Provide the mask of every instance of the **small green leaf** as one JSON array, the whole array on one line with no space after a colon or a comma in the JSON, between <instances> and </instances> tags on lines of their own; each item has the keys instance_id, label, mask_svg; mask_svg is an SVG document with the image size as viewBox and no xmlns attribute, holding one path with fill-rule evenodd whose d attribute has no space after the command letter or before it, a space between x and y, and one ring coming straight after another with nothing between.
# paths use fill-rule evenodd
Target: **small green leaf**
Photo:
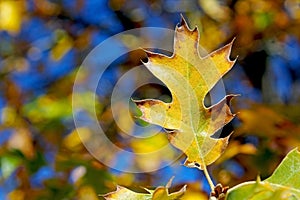
<instances>
[{"instance_id":1,"label":"small green leaf","mask_svg":"<svg viewBox=\"0 0 300 200\"><path fill-rule=\"evenodd\" d=\"M290 152L288 154L270 177L263 181L261 181L258 177L257 181L253 181L242 183L230 189L227 194L226 199L229 200L233 200L237 199L242 200L265 200L269 199L276 200L286 199L293 200L300 199L300 153L296 148Z\"/></svg>"},{"instance_id":2,"label":"small green leaf","mask_svg":"<svg viewBox=\"0 0 300 200\"><path fill-rule=\"evenodd\" d=\"M7 178L17 169L21 162L20 158L17 157L12 155L6 155L8 156L3 156L1 159L1 167L2 175L5 180Z\"/></svg>"}]
</instances>

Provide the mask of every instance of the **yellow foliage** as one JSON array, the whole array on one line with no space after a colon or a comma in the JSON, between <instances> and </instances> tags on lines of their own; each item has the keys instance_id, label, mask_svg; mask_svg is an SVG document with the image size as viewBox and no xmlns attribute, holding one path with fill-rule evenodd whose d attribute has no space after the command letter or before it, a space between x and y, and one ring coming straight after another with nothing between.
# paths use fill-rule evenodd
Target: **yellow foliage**
<instances>
[{"instance_id":1,"label":"yellow foliage","mask_svg":"<svg viewBox=\"0 0 300 200\"><path fill-rule=\"evenodd\" d=\"M87 185L85 186L84 186L80 188L79 187L78 194L78 200L97 200L99 199L96 193L92 187Z\"/></svg>"},{"instance_id":2,"label":"yellow foliage","mask_svg":"<svg viewBox=\"0 0 300 200\"><path fill-rule=\"evenodd\" d=\"M51 54L51 58L56 61L60 60L73 46L73 41L71 37L65 32L61 30L57 30L56 32L58 39L57 37L57 42L55 46L52 49Z\"/></svg>"},{"instance_id":3,"label":"yellow foliage","mask_svg":"<svg viewBox=\"0 0 300 200\"><path fill-rule=\"evenodd\" d=\"M16 34L20 31L22 20L22 13L24 9L24 2L21 0L16 1L14 0L1 0L0 3L0 30L4 30L7 31L12 34Z\"/></svg>"},{"instance_id":4,"label":"yellow foliage","mask_svg":"<svg viewBox=\"0 0 300 200\"><path fill-rule=\"evenodd\" d=\"M63 143L67 148L73 151L78 151L82 149L83 149L83 145L82 147L83 142L87 141L87 140L91 139L91 133L89 129L85 127L81 127L74 130L68 135L64 138ZM80 136L79 134L80 132Z\"/></svg>"},{"instance_id":5,"label":"yellow foliage","mask_svg":"<svg viewBox=\"0 0 300 200\"><path fill-rule=\"evenodd\" d=\"M201 188L201 184L198 182L193 182L195 183L190 183L187 185L187 189L183 196L179 199L182 200L207 200L208 198L207 194L203 192L200 188Z\"/></svg>"},{"instance_id":6,"label":"yellow foliage","mask_svg":"<svg viewBox=\"0 0 300 200\"><path fill-rule=\"evenodd\" d=\"M21 190L14 190L8 194L7 200L25 200L25 192Z\"/></svg>"},{"instance_id":7,"label":"yellow foliage","mask_svg":"<svg viewBox=\"0 0 300 200\"><path fill-rule=\"evenodd\" d=\"M266 106L255 105L250 109L245 109L241 110L239 115L239 119L243 122L241 127L237 131L238 134L253 133L260 136L273 137L280 137L290 135L293 137L297 137L298 133L300 133L300 127L296 125L286 118L286 117Z\"/></svg>"},{"instance_id":8,"label":"yellow foliage","mask_svg":"<svg viewBox=\"0 0 300 200\"><path fill-rule=\"evenodd\" d=\"M231 141L228 146L226 150L216 162L216 164L219 164L237 155L238 154L249 154L251 155L256 153L256 148L253 144L247 143L249 144L241 144L240 142L236 141Z\"/></svg>"},{"instance_id":9,"label":"yellow foliage","mask_svg":"<svg viewBox=\"0 0 300 200\"><path fill-rule=\"evenodd\" d=\"M173 149L164 133L159 133L151 137L145 138L136 138L131 140L131 146L133 151L136 155L136 161L139 167L143 169L143 170L150 171L159 167L162 162L170 162L176 159L176 155L174 149ZM143 156L138 156L141 155Z\"/></svg>"}]
</instances>

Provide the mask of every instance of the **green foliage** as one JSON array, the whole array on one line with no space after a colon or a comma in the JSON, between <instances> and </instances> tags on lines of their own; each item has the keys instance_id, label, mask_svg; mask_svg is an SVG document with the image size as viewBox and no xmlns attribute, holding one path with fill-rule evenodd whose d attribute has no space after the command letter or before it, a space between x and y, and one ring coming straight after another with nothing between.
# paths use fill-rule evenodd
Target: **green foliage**
<instances>
[{"instance_id":1,"label":"green foliage","mask_svg":"<svg viewBox=\"0 0 300 200\"><path fill-rule=\"evenodd\" d=\"M20 164L21 160L17 156L11 155L4 155L6 156L2 156L1 159L0 164L1 162L1 170L3 178L8 178L15 170Z\"/></svg>"},{"instance_id":2,"label":"green foliage","mask_svg":"<svg viewBox=\"0 0 300 200\"><path fill-rule=\"evenodd\" d=\"M272 199L276 200L287 199L291 200L300 198L300 153L296 148L290 152L286 156L270 177L263 181L261 181L259 177L256 181L242 183L230 189L227 194L226 199L231 200L239 199L244 200L249 200L247 199L255 200Z\"/></svg>"}]
</instances>

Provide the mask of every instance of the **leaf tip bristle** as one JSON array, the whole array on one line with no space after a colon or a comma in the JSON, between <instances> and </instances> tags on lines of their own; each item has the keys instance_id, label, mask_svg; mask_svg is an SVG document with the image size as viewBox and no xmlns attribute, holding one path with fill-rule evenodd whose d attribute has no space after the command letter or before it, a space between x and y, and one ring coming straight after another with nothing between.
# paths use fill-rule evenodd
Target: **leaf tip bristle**
<instances>
[{"instance_id":1,"label":"leaf tip bristle","mask_svg":"<svg viewBox=\"0 0 300 200\"><path fill-rule=\"evenodd\" d=\"M234 132L233 130L227 137L225 137L227 140L228 141L231 136Z\"/></svg>"},{"instance_id":2,"label":"leaf tip bristle","mask_svg":"<svg viewBox=\"0 0 300 200\"><path fill-rule=\"evenodd\" d=\"M180 21L178 25L179 26L183 26L187 24L185 19L182 13L180 15Z\"/></svg>"},{"instance_id":3,"label":"leaf tip bristle","mask_svg":"<svg viewBox=\"0 0 300 200\"><path fill-rule=\"evenodd\" d=\"M168 182L165 187L168 188L170 188L175 177L176 176L172 176Z\"/></svg>"},{"instance_id":4,"label":"leaf tip bristle","mask_svg":"<svg viewBox=\"0 0 300 200\"><path fill-rule=\"evenodd\" d=\"M259 175L258 175L256 179L256 183L260 183L261 181L261 179Z\"/></svg>"},{"instance_id":5,"label":"leaf tip bristle","mask_svg":"<svg viewBox=\"0 0 300 200\"><path fill-rule=\"evenodd\" d=\"M179 23L177 25L177 30L184 29L182 30L187 30L193 32L198 31L198 28L196 27L193 29L190 28L186 20L182 14L180 14L181 18Z\"/></svg>"},{"instance_id":6,"label":"leaf tip bristle","mask_svg":"<svg viewBox=\"0 0 300 200\"><path fill-rule=\"evenodd\" d=\"M148 189L144 187L140 187L149 193L151 194L152 193L151 190Z\"/></svg>"},{"instance_id":7,"label":"leaf tip bristle","mask_svg":"<svg viewBox=\"0 0 300 200\"><path fill-rule=\"evenodd\" d=\"M225 57L226 61L230 63L231 65L230 69L234 65L238 58L238 56L236 56L236 58L232 60L230 58L233 42L234 42L235 38L229 43L228 43L224 46L210 53L206 56L203 58L209 59L215 56L219 57L220 56Z\"/></svg>"},{"instance_id":8,"label":"leaf tip bristle","mask_svg":"<svg viewBox=\"0 0 300 200\"><path fill-rule=\"evenodd\" d=\"M226 98L226 103L229 104L230 104L231 100L237 96L236 94L229 94L231 95L227 95Z\"/></svg>"},{"instance_id":9,"label":"leaf tip bristle","mask_svg":"<svg viewBox=\"0 0 300 200\"><path fill-rule=\"evenodd\" d=\"M241 112L240 113L239 111L235 113L235 116L240 114Z\"/></svg>"},{"instance_id":10,"label":"leaf tip bristle","mask_svg":"<svg viewBox=\"0 0 300 200\"><path fill-rule=\"evenodd\" d=\"M231 101L236 97L242 96L239 94L229 94L231 95L226 95L226 103L229 107L231 105Z\"/></svg>"},{"instance_id":11,"label":"leaf tip bristle","mask_svg":"<svg viewBox=\"0 0 300 200\"><path fill-rule=\"evenodd\" d=\"M116 191L120 191L119 190L123 189L123 187L119 185L116 186Z\"/></svg>"},{"instance_id":12,"label":"leaf tip bristle","mask_svg":"<svg viewBox=\"0 0 300 200\"><path fill-rule=\"evenodd\" d=\"M224 47L228 47L227 56L228 61L232 63L235 63L237 61L238 57L238 55L232 60L231 61L230 56L232 49L233 43L235 42L236 38L237 37L234 37L229 44L228 44Z\"/></svg>"},{"instance_id":13,"label":"leaf tip bristle","mask_svg":"<svg viewBox=\"0 0 300 200\"><path fill-rule=\"evenodd\" d=\"M233 38L230 43L231 44L233 44L236 39L236 37L233 37Z\"/></svg>"}]
</instances>

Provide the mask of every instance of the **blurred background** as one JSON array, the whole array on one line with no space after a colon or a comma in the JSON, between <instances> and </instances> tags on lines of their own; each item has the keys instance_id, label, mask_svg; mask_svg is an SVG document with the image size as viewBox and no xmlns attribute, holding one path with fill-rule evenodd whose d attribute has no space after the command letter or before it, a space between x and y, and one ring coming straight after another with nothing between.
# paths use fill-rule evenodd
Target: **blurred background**
<instances>
[{"instance_id":1,"label":"blurred background","mask_svg":"<svg viewBox=\"0 0 300 200\"><path fill-rule=\"evenodd\" d=\"M300 0L209 0L187 0L183 1L175 0L109 0L0 0L0 167L0 199L22 200L27 199L99 199L98 195L115 190L117 184L130 188L136 191L142 191L140 187L152 187L166 184L174 174L174 189L179 188L184 184L188 184L188 190L183 199L206 199L209 188L202 172L182 166L184 156L180 157L174 164L154 172L131 174L111 169L99 162L86 150L77 134L72 115L72 88L76 73L87 54L98 44L113 35L129 29L143 27L160 27L174 29L182 13L192 28L197 25L201 33L200 44L209 52L226 44L236 37L232 51L232 59L239 55L236 65L223 79L227 92L242 95L233 101L233 112L240 112L237 118L223 129L222 136L234 131L227 149L220 159L209 168L216 182L231 186L247 180L254 180L259 174L263 179L269 176L288 151L300 145ZM97 90L97 117L114 143L133 152L142 153L152 152L168 143L166 135L162 133L142 141L124 136L113 118L110 105L110 96L117 81L127 71L140 64L145 55L140 49L124 55L109 67L100 81L101 89ZM166 88L155 84L149 84L138 89L132 96L139 98L160 98L170 102L170 93ZM170 159L177 150L171 148L169 154L160 156L153 160L126 160L143 170L150 165L159 166ZM148 37L124 37L140 44L148 41ZM117 43L120 47L127 48L121 38ZM121 159L120 155L112 155L110 159ZM88 93L77 99L90 98ZM127 124L126 118L119 123ZM94 59L106 59L100 56Z\"/></svg>"}]
</instances>

